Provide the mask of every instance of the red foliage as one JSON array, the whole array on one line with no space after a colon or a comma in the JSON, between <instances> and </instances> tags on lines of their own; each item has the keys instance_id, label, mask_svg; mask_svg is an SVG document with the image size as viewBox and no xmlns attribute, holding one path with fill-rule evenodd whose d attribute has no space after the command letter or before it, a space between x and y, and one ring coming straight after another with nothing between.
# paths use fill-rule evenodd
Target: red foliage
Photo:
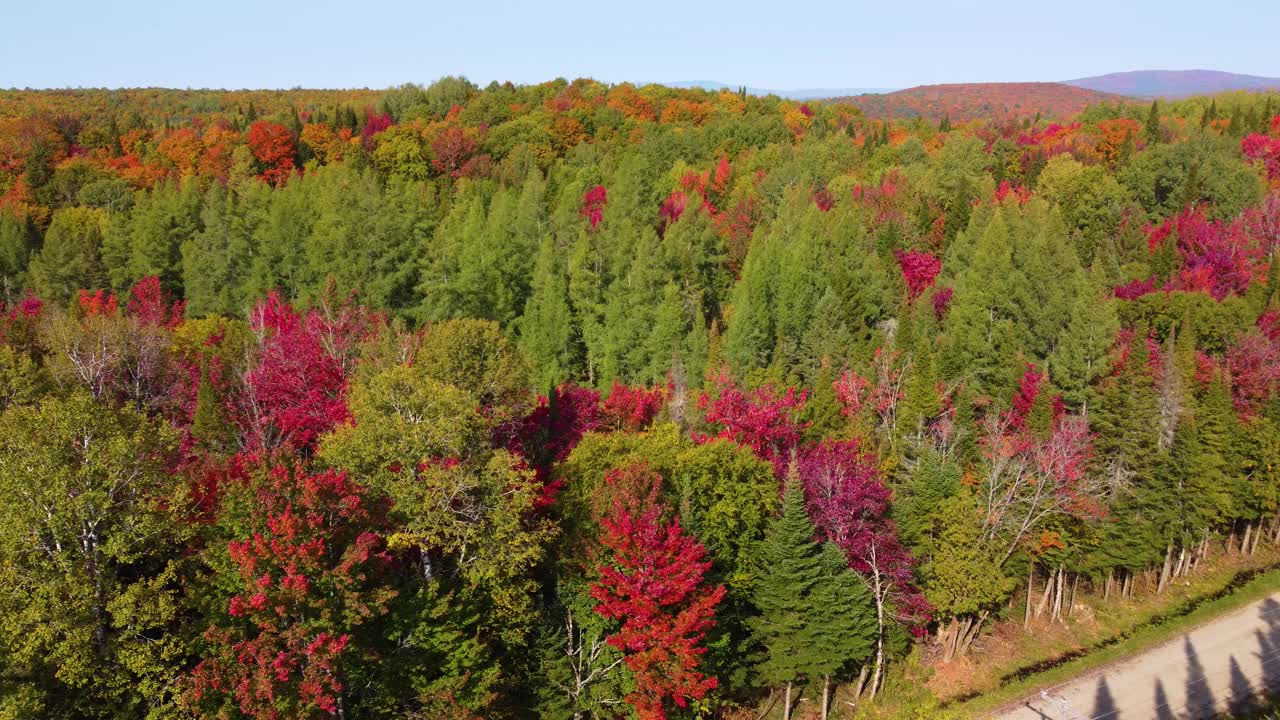
<instances>
[{"instance_id":1,"label":"red foliage","mask_svg":"<svg viewBox=\"0 0 1280 720\"><path fill-rule=\"evenodd\" d=\"M1226 366L1230 375L1234 408L1243 417L1252 417L1258 414L1263 404L1280 393L1280 341L1274 327L1263 327L1263 319L1259 319L1259 326L1264 332L1243 334L1226 354Z\"/></svg>"},{"instance_id":2,"label":"red foliage","mask_svg":"<svg viewBox=\"0 0 1280 720\"><path fill-rule=\"evenodd\" d=\"M649 388L628 386L615 382L603 407L604 414L618 427L628 431L639 431L648 426L661 410L666 399L666 388L659 386Z\"/></svg>"},{"instance_id":3,"label":"red foliage","mask_svg":"<svg viewBox=\"0 0 1280 720\"><path fill-rule=\"evenodd\" d=\"M1077 114L1090 105L1113 102L1119 98L1114 95L1057 83L1029 82L1025 83L961 83L919 86L891 93L868 94L838 99L856 104L869 118L903 118L924 117L936 122L947 116L953 122L962 122L973 119L1011 116L1024 117L1041 113L1047 117L1066 118Z\"/></svg>"},{"instance_id":4,"label":"red foliage","mask_svg":"<svg viewBox=\"0 0 1280 720\"><path fill-rule=\"evenodd\" d=\"M659 221L660 235L664 234L667 227L680 219L686 208L688 197L684 191L674 191L664 200L659 209Z\"/></svg>"},{"instance_id":5,"label":"red foliage","mask_svg":"<svg viewBox=\"0 0 1280 720\"><path fill-rule=\"evenodd\" d=\"M372 149L372 141L373 137L389 128L394 124L391 115L388 113L377 114L372 108L366 108L365 113L366 121L361 131L362 139L366 149Z\"/></svg>"},{"instance_id":6,"label":"red foliage","mask_svg":"<svg viewBox=\"0 0 1280 720\"><path fill-rule=\"evenodd\" d=\"M940 321L944 318L954 294L954 288L949 286L937 290L932 297L932 303L936 319Z\"/></svg>"},{"instance_id":7,"label":"red foliage","mask_svg":"<svg viewBox=\"0 0 1280 720\"><path fill-rule=\"evenodd\" d=\"M1207 292L1219 301L1232 293L1243 294L1253 279L1263 274L1263 249L1253 233L1255 222L1243 215L1230 223L1206 219L1203 208L1197 207L1187 209L1157 226L1148 226L1148 246L1152 251L1164 244L1170 236L1176 237L1176 246L1183 263L1181 270L1169 283L1169 289Z\"/></svg>"},{"instance_id":8,"label":"red foliage","mask_svg":"<svg viewBox=\"0 0 1280 720\"><path fill-rule=\"evenodd\" d=\"M1035 365L1027 362L1026 370L1021 378L1019 386L1013 398L1010 413L1010 429L1016 431L1022 430L1041 391L1046 375L1038 371Z\"/></svg>"},{"instance_id":9,"label":"red foliage","mask_svg":"<svg viewBox=\"0 0 1280 720\"><path fill-rule=\"evenodd\" d=\"M185 301L172 299L168 292L161 287L159 279L155 276L148 276L138 281L131 289L126 307L128 314L136 318L144 325L169 328L174 328L182 323Z\"/></svg>"},{"instance_id":10,"label":"red foliage","mask_svg":"<svg viewBox=\"0 0 1280 720\"><path fill-rule=\"evenodd\" d=\"M823 212L829 211L834 206L834 199L830 192L825 187L814 192L813 199L816 206Z\"/></svg>"},{"instance_id":11,"label":"red foliage","mask_svg":"<svg viewBox=\"0 0 1280 720\"><path fill-rule=\"evenodd\" d=\"M1241 141L1241 149L1246 158L1261 162L1269 179L1273 181L1280 181L1280 129L1273 118L1272 125L1272 137L1258 133L1254 133L1247 136Z\"/></svg>"},{"instance_id":12,"label":"red foliage","mask_svg":"<svg viewBox=\"0 0 1280 720\"><path fill-rule=\"evenodd\" d=\"M596 185L587 191L584 195L579 213L588 219L589 226L593 231L603 219L603 211L607 201L607 191L603 185Z\"/></svg>"},{"instance_id":13,"label":"red foliage","mask_svg":"<svg viewBox=\"0 0 1280 720\"><path fill-rule=\"evenodd\" d=\"M874 414L883 428L893 427L897 406L903 396L901 368L896 365L900 354L893 352L887 353L878 347L874 353L873 366L876 384L852 371L846 371L832 384L844 416L854 418L868 411Z\"/></svg>"},{"instance_id":14,"label":"red foliage","mask_svg":"<svg viewBox=\"0 0 1280 720\"><path fill-rule=\"evenodd\" d=\"M586 433L599 429L605 424L598 391L570 384L565 384L555 388L550 397L540 395L538 405L528 415L496 430L497 442L522 459L527 466L533 469L542 489L537 505L542 508L550 506L563 486L563 481L550 479L553 464L566 459Z\"/></svg>"},{"instance_id":15,"label":"red foliage","mask_svg":"<svg viewBox=\"0 0 1280 720\"><path fill-rule=\"evenodd\" d=\"M798 456L797 471L804 486L810 514L823 539L833 543L844 551L852 568L866 579L873 592L878 592L881 599L892 599L900 622L911 627L917 634L924 632L928 620L929 606L914 583L915 559L899 540L896 526L890 518L891 493L880 480L874 456L863 450L857 440L828 440L806 449Z\"/></svg>"},{"instance_id":16,"label":"red foliage","mask_svg":"<svg viewBox=\"0 0 1280 720\"><path fill-rule=\"evenodd\" d=\"M750 449L760 457L773 463L776 469L784 469L792 451L799 443L805 424L798 419L807 397L807 391L798 392L789 386L784 394L778 394L772 386L767 385L750 392L740 390L726 371L722 370L714 379L716 395L700 394L696 406L705 413L706 423L713 425L720 425L722 429L715 436L695 435L695 441L705 442L715 439L727 439Z\"/></svg>"},{"instance_id":17,"label":"red foliage","mask_svg":"<svg viewBox=\"0 0 1280 720\"><path fill-rule=\"evenodd\" d=\"M634 675L636 688L625 698L642 720L665 720L667 699L682 709L717 686L717 678L706 676L698 670L705 648L700 645L707 631L714 626L714 611L726 592L722 586L708 588L703 579L710 566L701 543L683 532L678 520L663 523L664 508L659 499L660 478L643 465L610 472L605 482L613 503L600 520L602 557L595 569L597 579L591 589L597 615L622 622L622 628L607 637L607 643L624 653L624 662Z\"/></svg>"},{"instance_id":18,"label":"red foliage","mask_svg":"<svg viewBox=\"0 0 1280 720\"><path fill-rule=\"evenodd\" d=\"M361 626L386 613L389 600L397 593L384 578L390 563L380 532L386 530L385 507L371 500L365 489L337 471L310 475L297 466L292 472L282 466L272 469L255 488L248 507L251 535L228 544L229 555L238 575L238 589L229 602L226 617L216 619L204 636L209 648L192 671L185 700L189 705L218 707L222 699L231 699L245 716L272 719L336 714L344 687L344 670L351 665L378 661L373 648L359 646Z\"/></svg>"},{"instance_id":19,"label":"red foliage","mask_svg":"<svg viewBox=\"0 0 1280 720\"><path fill-rule=\"evenodd\" d=\"M932 286L941 270L942 265L941 260L930 254L923 252L895 250L894 254L908 288L910 298L914 300L926 289Z\"/></svg>"},{"instance_id":20,"label":"red foliage","mask_svg":"<svg viewBox=\"0 0 1280 720\"><path fill-rule=\"evenodd\" d=\"M248 137L248 144L254 156L262 166L261 178L271 185L276 186L284 183L295 171L296 139L288 128L283 125L266 121L259 121L250 126Z\"/></svg>"},{"instance_id":21,"label":"red foliage","mask_svg":"<svg viewBox=\"0 0 1280 720\"><path fill-rule=\"evenodd\" d=\"M367 335L377 318L348 302L336 310L313 308L301 317L273 291L254 310L250 318L251 329L259 339L258 363L245 375L246 396L238 414L245 418L247 441L250 450L286 447L298 452L308 452L318 437L349 418L346 398L348 365L352 362L357 343Z\"/></svg>"},{"instance_id":22,"label":"red foliage","mask_svg":"<svg viewBox=\"0 0 1280 720\"><path fill-rule=\"evenodd\" d=\"M79 297L79 307L85 316L115 315L118 309L117 300L114 294L100 289L94 292L86 290L80 290Z\"/></svg>"},{"instance_id":23,"label":"red foliage","mask_svg":"<svg viewBox=\"0 0 1280 720\"><path fill-rule=\"evenodd\" d=\"M1155 282L1155 277L1153 276L1143 280L1134 280L1124 285L1117 286L1113 289L1113 293L1116 298L1127 300L1135 300L1145 295L1156 291Z\"/></svg>"},{"instance_id":24,"label":"red foliage","mask_svg":"<svg viewBox=\"0 0 1280 720\"><path fill-rule=\"evenodd\" d=\"M1019 185L1015 186L1010 184L1009 180L1002 180L1000 184L996 189L994 197L997 203L1003 202L1008 197L1013 196L1019 205L1025 205L1031 199L1031 192L1029 188Z\"/></svg>"},{"instance_id":25,"label":"red foliage","mask_svg":"<svg viewBox=\"0 0 1280 720\"><path fill-rule=\"evenodd\" d=\"M478 153L479 145L473 133L455 126L445 128L431 143L434 158L431 163L436 171L454 178L461 177L470 160Z\"/></svg>"}]
</instances>

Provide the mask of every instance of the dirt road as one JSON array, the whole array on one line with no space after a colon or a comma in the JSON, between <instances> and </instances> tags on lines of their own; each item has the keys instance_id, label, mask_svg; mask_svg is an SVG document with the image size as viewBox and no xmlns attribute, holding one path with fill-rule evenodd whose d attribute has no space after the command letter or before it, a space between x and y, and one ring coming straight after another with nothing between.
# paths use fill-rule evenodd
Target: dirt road
<instances>
[{"instance_id":1,"label":"dirt road","mask_svg":"<svg viewBox=\"0 0 1280 720\"><path fill-rule=\"evenodd\" d=\"M1135 657L1049 689L997 715L1002 720L1195 720L1213 718L1232 709L1245 709L1264 688L1280 693L1280 592Z\"/></svg>"}]
</instances>

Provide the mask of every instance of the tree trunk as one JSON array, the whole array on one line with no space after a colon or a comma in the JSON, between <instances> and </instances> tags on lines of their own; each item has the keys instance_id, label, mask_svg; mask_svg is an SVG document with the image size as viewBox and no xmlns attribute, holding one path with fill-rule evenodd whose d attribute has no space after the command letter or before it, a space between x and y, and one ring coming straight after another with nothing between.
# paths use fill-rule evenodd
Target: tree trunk
<instances>
[{"instance_id":1,"label":"tree trunk","mask_svg":"<svg viewBox=\"0 0 1280 720\"><path fill-rule=\"evenodd\" d=\"M1024 613L1024 629L1028 629L1031 617L1034 579L1035 571L1035 565L1032 563L1029 570L1026 597L1026 603Z\"/></svg>"},{"instance_id":2,"label":"tree trunk","mask_svg":"<svg viewBox=\"0 0 1280 720\"><path fill-rule=\"evenodd\" d=\"M861 698L866 685L869 671L869 665L863 664L860 669L859 674L854 687L854 701L853 705L856 706L857 701Z\"/></svg>"},{"instance_id":3,"label":"tree trunk","mask_svg":"<svg viewBox=\"0 0 1280 720\"><path fill-rule=\"evenodd\" d=\"M960 644L958 648L958 654L962 656L966 655L969 648L978 635L983 624L989 615L989 611L983 610L979 614L976 620L973 620L967 630L962 634Z\"/></svg>"},{"instance_id":4,"label":"tree trunk","mask_svg":"<svg viewBox=\"0 0 1280 720\"><path fill-rule=\"evenodd\" d=\"M869 692L869 698L874 699L877 694L883 670L884 657L885 613L884 603L885 593L881 585L881 580L878 566L873 566L873 572L877 619L877 630L876 651Z\"/></svg>"},{"instance_id":5,"label":"tree trunk","mask_svg":"<svg viewBox=\"0 0 1280 720\"><path fill-rule=\"evenodd\" d=\"M1067 608L1067 617L1070 617L1074 608L1079 579L1079 574L1074 574L1073 579L1069 602Z\"/></svg>"},{"instance_id":6,"label":"tree trunk","mask_svg":"<svg viewBox=\"0 0 1280 720\"><path fill-rule=\"evenodd\" d=\"M1103 600L1106 601L1109 599L1114 578L1114 568L1109 570L1108 575L1104 583L1104 591Z\"/></svg>"},{"instance_id":7,"label":"tree trunk","mask_svg":"<svg viewBox=\"0 0 1280 720\"><path fill-rule=\"evenodd\" d=\"M829 674L824 676L824 681L822 697L821 714L821 720L828 720L829 710L829 701L830 693L831 677Z\"/></svg>"},{"instance_id":8,"label":"tree trunk","mask_svg":"<svg viewBox=\"0 0 1280 720\"><path fill-rule=\"evenodd\" d=\"M1053 612L1053 621L1061 621L1063 608L1065 569L1060 567L1058 571L1058 575L1056 583L1056 588Z\"/></svg>"},{"instance_id":9,"label":"tree trunk","mask_svg":"<svg viewBox=\"0 0 1280 720\"><path fill-rule=\"evenodd\" d=\"M1041 617L1045 610L1051 597L1054 584L1055 574L1050 572L1046 580L1046 584L1042 593L1034 614L1037 619Z\"/></svg>"},{"instance_id":10,"label":"tree trunk","mask_svg":"<svg viewBox=\"0 0 1280 720\"><path fill-rule=\"evenodd\" d=\"M1170 542L1167 546L1166 553L1158 585L1156 590L1157 594L1162 593L1167 585L1172 567L1173 549L1173 544Z\"/></svg>"},{"instance_id":11,"label":"tree trunk","mask_svg":"<svg viewBox=\"0 0 1280 720\"><path fill-rule=\"evenodd\" d=\"M1245 522L1245 529L1241 545L1241 555L1247 555L1251 554L1250 545L1253 527L1252 522Z\"/></svg>"},{"instance_id":12,"label":"tree trunk","mask_svg":"<svg viewBox=\"0 0 1280 720\"><path fill-rule=\"evenodd\" d=\"M791 712L792 686L792 682L788 681L786 684L784 706L784 713L783 720L790 720Z\"/></svg>"}]
</instances>

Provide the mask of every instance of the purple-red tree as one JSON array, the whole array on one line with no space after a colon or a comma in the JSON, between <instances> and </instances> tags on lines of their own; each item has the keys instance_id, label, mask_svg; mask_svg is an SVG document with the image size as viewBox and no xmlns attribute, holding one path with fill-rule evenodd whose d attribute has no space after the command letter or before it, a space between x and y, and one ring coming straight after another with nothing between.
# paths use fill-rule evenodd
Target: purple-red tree
<instances>
[{"instance_id":1,"label":"purple-red tree","mask_svg":"<svg viewBox=\"0 0 1280 720\"><path fill-rule=\"evenodd\" d=\"M941 270L942 264L940 260L931 254L923 252L895 250L894 255L899 265L911 299L917 298L923 291L932 286Z\"/></svg>"},{"instance_id":2,"label":"purple-red tree","mask_svg":"<svg viewBox=\"0 0 1280 720\"><path fill-rule=\"evenodd\" d=\"M257 362L244 378L245 392L233 414L241 419L247 448L251 450L270 450L284 448L303 453L310 452L318 436L349 419L346 397L348 373L354 362L357 345L380 319L348 301L335 308L325 303L301 316L273 291L251 314L250 326L258 342Z\"/></svg>"},{"instance_id":3,"label":"purple-red tree","mask_svg":"<svg viewBox=\"0 0 1280 720\"><path fill-rule=\"evenodd\" d=\"M658 385L650 388L627 386L615 381L603 406L603 412L610 422L621 429L629 431L639 431L650 425L662 408L667 396L667 388Z\"/></svg>"},{"instance_id":4,"label":"purple-red tree","mask_svg":"<svg viewBox=\"0 0 1280 720\"><path fill-rule=\"evenodd\" d=\"M915 634L923 634L929 620L929 606L914 582L915 560L899 539L896 525L890 517L891 493L880 480L874 456L863 450L858 440L832 440L828 439L797 454L797 472L804 486L810 514L821 537L839 547L845 554L851 567L865 583L876 604L878 627L876 652L870 690L873 697L883 677L886 631L891 622L907 627Z\"/></svg>"}]
</instances>

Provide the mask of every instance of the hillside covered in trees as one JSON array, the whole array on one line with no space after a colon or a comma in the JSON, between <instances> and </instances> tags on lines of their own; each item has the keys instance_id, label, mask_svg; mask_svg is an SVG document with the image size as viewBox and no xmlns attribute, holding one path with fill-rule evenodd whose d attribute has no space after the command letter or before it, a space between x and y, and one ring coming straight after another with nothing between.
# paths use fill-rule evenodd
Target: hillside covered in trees
<instances>
[{"instance_id":1,"label":"hillside covered in trees","mask_svg":"<svg viewBox=\"0 0 1280 720\"><path fill-rule=\"evenodd\" d=\"M1277 96L1239 94L1138 106L1109 100L1049 123L1032 106L886 123L849 104L579 81L479 88L457 77L382 91L0 91L0 718L738 718L791 715L802 692L809 714L874 717L906 668L979 653L993 623L1058 623L1078 593L1100 602L1164 592L1173 580L1280 538L1280 112Z\"/></svg>"}]
</instances>

